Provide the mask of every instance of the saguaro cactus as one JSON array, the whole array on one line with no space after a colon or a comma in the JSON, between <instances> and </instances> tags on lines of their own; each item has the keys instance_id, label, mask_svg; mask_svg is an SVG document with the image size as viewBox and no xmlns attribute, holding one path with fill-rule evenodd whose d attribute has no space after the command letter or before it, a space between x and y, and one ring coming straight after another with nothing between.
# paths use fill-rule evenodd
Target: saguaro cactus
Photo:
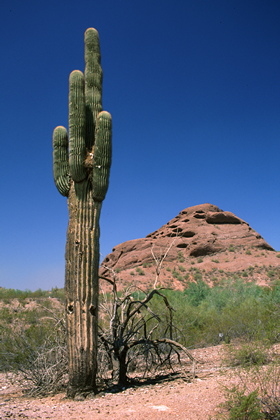
<instances>
[{"instance_id":1,"label":"saguaro cactus","mask_svg":"<svg viewBox=\"0 0 280 420\"><path fill-rule=\"evenodd\" d=\"M77 70L71 72L69 80L69 141L67 131L63 126L56 127L53 133L53 168L55 184L59 192L68 198L69 221L67 234L66 253L65 291L66 295L66 315L69 373L68 396L72 397L77 394L95 391L95 383L97 364L98 295L99 291L98 280L99 258L99 221L102 202L107 192L111 159L111 116L108 112L102 111L102 70L100 64L100 53L98 32L92 28L88 28L85 33L85 74Z\"/></svg>"}]
</instances>

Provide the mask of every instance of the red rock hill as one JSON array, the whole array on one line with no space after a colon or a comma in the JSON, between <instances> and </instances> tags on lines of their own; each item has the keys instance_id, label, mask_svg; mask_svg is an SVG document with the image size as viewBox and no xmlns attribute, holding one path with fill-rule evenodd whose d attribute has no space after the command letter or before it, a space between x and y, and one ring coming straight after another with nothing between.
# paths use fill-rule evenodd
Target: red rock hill
<instances>
[{"instance_id":1,"label":"red rock hill","mask_svg":"<svg viewBox=\"0 0 280 420\"><path fill-rule=\"evenodd\" d=\"M201 278L211 284L226 277L237 276L256 281L262 284L267 284L277 276L279 272L280 256L249 224L229 211L224 211L211 204L203 204L184 209L173 219L159 229L143 238L128 241L116 246L103 262L100 271L101 276L112 278L114 274L118 277L119 289L129 284L136 284L144 288L152 287L157 279L157 285L179 289L187 287L188 282Z\"/></svg>"}]
</instances>

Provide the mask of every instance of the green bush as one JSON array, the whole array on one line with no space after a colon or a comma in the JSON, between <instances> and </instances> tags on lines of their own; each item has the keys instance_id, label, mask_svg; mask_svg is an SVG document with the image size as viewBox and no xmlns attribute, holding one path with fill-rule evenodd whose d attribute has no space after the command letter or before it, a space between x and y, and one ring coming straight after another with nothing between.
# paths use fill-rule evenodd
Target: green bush
<instances>
[{"instance_id":1,"label":"green bush","mask_svg":"<svg viewBox=\"0 0 280 420\"><path fill-rule=\"evenodd\" d=\"M1 343L0 352L0 371L13 371L21 375L31 385L30 393L37 395L45 395L51 392L56 392L65 385L66 366L67 362L65 336L65 329L63 317L63 305L56 300L53 302L48 298L42 300L42 294L40 293L39 303L34 300L28 299L24 301L16 299L10 299L10 303L0 309L0 339Z\"/></svg>"},{"instance_id":2,"label":"green bush","mask_svg":"<svg viewBox=\"0 0 280 420\"><path fill-rule=\"evenodd\" d=\"M190 283L188 288L184 292L189 302L194 306L198 306L206 297L210 291L210 287L204 282L200 279L201 274L200 273L196 273L193 277L197 278L197 282L195 284L194 282Z\"/></svg>"},{"instance_id":3,"label":"green bush","mask_svg":"<svg viewBox=\"0 0 280 420\"><path fill-rule=\"evenodd\" d=\"M219 418L227 420L258 420L265 419L264 415L261 412L261 406L260 402L258 398L258 394L256 390L246 395L243 390L239 390L238 387L234 387L226 390L226 402L221 405L222 413Z\"/></svg>"},{"instance_id":4,"label":"green bush","mask_svg":"<svg viewBox=\"0 0 280 420\"><path fill-rule=\"evenodd\" d=\"M11 299L16 299L22 302L27 299L39 299L37 298L45 299L49 297L58 298L56 299L64 300L64 289L60 289L56 287L54 289L53 287L51 291L44 291L41 289L37 289L37 290L33 292L27 289L27 290L10 289L2 288L0 286L0 300L6 303L10 302Z\"/></svg>"},{"instance_id":5,"label":"green bush","mask_svg":"<svg viewBox=\"0 0 280 420\"><path fill-rule=\"evenodd\" d=\"M240 367L235 373L235 376L238 380L238 384L230 389L224 386L225 398L225 403L221 403L219 414L217 418L226 420L230 419L234 420L241 419L253 419L280 420L280 370L279 361L276 356L273 361L268 365L264 367L258 364L253 364L245 369Z\"/></svg>"},{"instance_id":6,"label":"green bush","mask_svg":"<svg viewBox=\"0 0 280 420\"><path fill-rule=\"evenodd\" d=\"M239 345L230 345L226 346L226 363L232 366L239 366L245 368L255 366L260 366L265 364L269 362L268 350L268 346L262 341L254 341L250 342L246 342Z\"/></svg>"},{"instance_id":7,"label":"green bush","mask_svg":"<svg viewBox=\"0 0 280 420\"><path fill-rule=\"evenodd\" d=\"M184 256L183 255L182 251L179 251L177 257L179 262L183 263L185 260Z\"/></svg>"},{"instance_id":8,"label":"green bush","mask_svg":"<svg viewBox=\"0 0 280 420\"><path fill-rule=\"evenodd\" d=\"M175 339L188 347L194 347L217 344L221 342L220 334L229 341L237 338L247 342L258 340L265 340L269 343L274 343L280 341L279 321L280 311L280 287L278 282L271 288L264 288L252 283L246 283L241 279L228 279L211 288L200 279L197 283L191 282L183 292L171 290L164 290L163 293L167 295L171 305L174 309L173 321L178 333ZM192 269L194 273L200 275L199 271ZM180 278L179 273L175 272L175 277ZM157 308L159 314L161 309Z\"/></svg>"},{"instance_id":9,"label":"green bush","mask_svg":"<svg viewBox=\"0 0 280 420\"><path fill-rule=\"evenodd\" d=\"M272 278L276 275L275 274L274 270L270 270L267 272L267 276L271 278Z\"/></svg>"}]
</instances>

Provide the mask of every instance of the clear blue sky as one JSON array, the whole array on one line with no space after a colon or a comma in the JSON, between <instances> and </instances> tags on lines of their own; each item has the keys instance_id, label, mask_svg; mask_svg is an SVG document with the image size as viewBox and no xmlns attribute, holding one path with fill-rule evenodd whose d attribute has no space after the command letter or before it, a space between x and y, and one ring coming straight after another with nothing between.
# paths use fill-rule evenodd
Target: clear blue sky
<instances>
[{"instance_id":1,"label":"clear blue sky","mask_svg":"<svg viewBox=\"0 0 280 420\"><path fill-rule=\"evenodd\" d=\"M101 219L101 259L116 245L127 240L143 237L160 227L186 207L209 202L244 219L276 249L280 251L279 192L280 107L280 1L276 0L111 0L104 1L74 0L3 0L0 7L1 95L0 105L1 161L1 193L0 286L34 290L38 288L47 289L64 284L64 252L68 217L66 200L56 190L52 176L52 130L57 125L67 125L68 75L74 69L84 70L83 49L83 33L89 27L95 27L100 32L103 73L103 107L113 115L113 162L109 189Z\"/></svg>"}]
</instances>

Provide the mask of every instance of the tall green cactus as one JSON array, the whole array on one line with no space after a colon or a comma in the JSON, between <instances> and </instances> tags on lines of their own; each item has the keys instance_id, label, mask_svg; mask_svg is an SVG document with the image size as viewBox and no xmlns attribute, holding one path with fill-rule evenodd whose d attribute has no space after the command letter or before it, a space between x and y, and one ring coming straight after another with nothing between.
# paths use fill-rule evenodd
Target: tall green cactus
<instances>
[{"instance_id":1,"label":"tall green cactus","mask_svg":"<svg viewBox=\"0 0 280 420\"><path fill-rule=\"evenodd\" d=\"M111 115L107 112L102 110L102 70L100 64L100 52L98 31L90 27L85 33L85 74L77 70L71 72L69 80L69 141L66 128L60 126L56 127L53 134L53 168L55 184L59 192L68 198L69 221L67 233L65 287L66 301L67 341L68 346L69 374L68 396L94 391L97 366L98 297L99 291L98 280L99 258L99 221L102 202L107 193L111 160Z\"/></svg>"}]
</instances>

